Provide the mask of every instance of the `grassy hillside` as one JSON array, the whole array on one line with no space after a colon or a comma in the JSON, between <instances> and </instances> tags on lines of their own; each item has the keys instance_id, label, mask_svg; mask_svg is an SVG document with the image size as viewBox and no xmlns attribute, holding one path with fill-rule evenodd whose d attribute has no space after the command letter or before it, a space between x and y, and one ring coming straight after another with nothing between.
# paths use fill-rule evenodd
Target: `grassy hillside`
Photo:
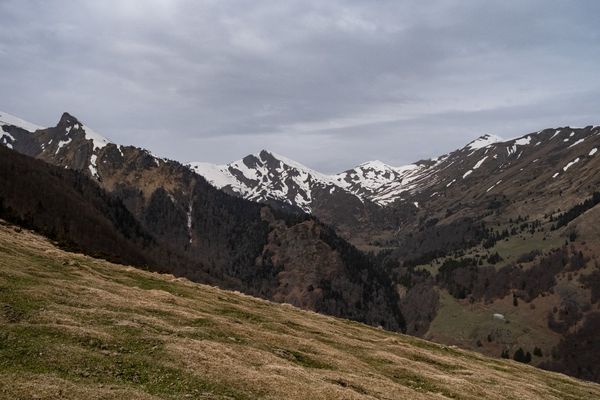
<instances>
[{"instance_id":1,"label":"grassy hillside","mask_svg":"<svg viewBox=\"0 0 600 400\"><path fill-rule=\"evenodd\" d=\"M0 399L155 399L159 398L240 399L482 399L579 399L600 398L600 385L584 382L510 361L490 359L474 353L434 344L412 337L391 333L354 322L328 317L163 275L154 274L60 250L43 237L4 224L0 225Z\"/></svg>"}]
</instances>

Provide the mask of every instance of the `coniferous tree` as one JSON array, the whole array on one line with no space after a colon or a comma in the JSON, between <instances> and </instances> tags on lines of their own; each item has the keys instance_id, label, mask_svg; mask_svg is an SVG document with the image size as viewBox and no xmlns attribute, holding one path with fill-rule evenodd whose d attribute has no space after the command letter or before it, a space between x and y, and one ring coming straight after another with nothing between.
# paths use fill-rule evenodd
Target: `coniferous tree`
<instances>
[{"instance_id":1,"label":"coniferous tree","mask_svg":"<svg viewBox=\"0 0 600 400\"><path fill-rule=\"evenodd\" d=\"M526 361L526 357L525 353L521 347L519 347L515 353L514 352L513 358L515 361L525 363Z\"/></svg>"}]
</instances>

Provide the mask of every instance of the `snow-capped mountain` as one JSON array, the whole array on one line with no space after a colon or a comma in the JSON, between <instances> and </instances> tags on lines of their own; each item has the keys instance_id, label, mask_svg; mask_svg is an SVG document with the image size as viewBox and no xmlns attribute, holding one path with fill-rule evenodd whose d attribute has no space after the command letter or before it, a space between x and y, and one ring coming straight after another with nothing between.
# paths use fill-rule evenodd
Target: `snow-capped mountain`
<instances>
[{"instance_id":1,"label":"snow-capped mountain","mask_svg":"<svg viewBox=\"0 0 600 400\"><path fill-rule=\"evenodd\" d=\"M371 243L374 233L388 238L420 227L421 220L434 217L441 221L452 216L457 208L466 207L464 215L485 215L487 200L502 196L520 205L517 215L550 206L563 207L580 198L581 187L596 187L599 182L600 159L597 152L600 147L600 127L589 126L584 128L568 128L548 129L505 141L494 135L484 135L459 149L433 159L423 160L404 166L391 166L380 161L370 161L338 174L327 175L280 155L265 150L226 165L215 165L207 163L191 163L185 169L194 171L214 186L230 194L254 201L311 213L334 227L347 238L360 237L361 243ZM45 129L1 112L0 143L17 151L57 165L82 171L112 190L119 190L119 180L128 175L117 178L115 172L135 175L135 171L122 166L134 165L148 170L147 192L169 182L152 178L150 171L157 171L167 160L156 157L146 150L131 146L116 145L65 112L56 127ZM536 196L536 207L543 201L543 207L533 208L530 196ZM574 192L572 197L564 196L569 191Z\"/></svg>"},{"instance_id":2,"label":"snow-capped mountain","mask_svg":"<svg viewBox=\"0 0 600 400\"><path fill-rule=\"evenodd\" d=\"M445 155L433 160L427 160L404 166L394 167L377 160L363 163L354 168L335 175L326 175L285 157L266 150L262 150L226 165L218 165L202 162L194 162L187 164L190 168L218 188L254 201L264 202L271 200L281 201L298 207L307 212L311 212L315 197L320 193L332 194L337 191L356 198L363 202L371 202L382 207L402 198L404 192L415 192L431 183L431 174L449 155ZM466 145L467 149L476 150L500 141L499 136L485 135Z\"/></svg>"},{"instance_id":3,"label":"snow-capped mountain","mask_svg":"<svg viewBox=\"0 0 600 400\"><path fill-rule=\"evenodd\" d=\"M9 149L2 148L0 175L0 217L17 219L52 235L57 231L73 249L73 243L94 254L112 255L120 261L132 259L118 255L139 256L139 265L175 275L322 312L361 320L396 329L402 327L397 305L392 302L394 290L387 279L369 262L357 265L356 259L362 260L360 253L315 217L284 212L280 204L270 207L229 195L215 188L187 167L176 161L157 158L144 149L132 146L119 146L94 132L74 117L65 113L55 127L31 131L13 124L1 126L0 137ZM266 171L280 166L265 158L254 162ZM292 181L300 166L288 171ZM372 299L360 300L370 292L378 293ZM360 310L356 309L357 300L361 303ZM349 203L341 202L346 210Z\"/></svg>"},{"instance_id":4,"label":"snow-capped mountain","mask_svg":"<svg viewBox=\"0 0 600 400\"><path fill-rule=\"evenodd\" d=\"M97 167L97 160L99 152L109 144L114 145L106 138L89 128L67 113L64 113L56 127L46 129L0 111L0 122L2 130L0 138L0 142L10 148L14 148L22 153L48 160L59 160L69 158L74 158L73 162L81 169L87 168L91 175L98 178ZM70 162L68 166L73 167Z\"/></svg>"},{"instance_id":5,"label":"snow-capped mountain","mask_svg":"<svg viewBox=\"0 0 600 400\"><path fill-rule=\"evenodd\" d=\"M370 202L379 206L386 206L398 201L406 200L413 204L417 203L415 199L426 194L429 198L441 195L452 187L460 187L473 184L473 180L489 180L488 191L502 183L499 177L524 156L538 152L568 150L584 142L587 137L597 136L600 128L589 127L585 129L549 129L507 141L495 135L483 135L460 149L433 159L419 161L409 165L394 167L377 160L363 163L354 168L335 175L326 175L287 158L265 150L226 165L217 165L199 162L188 164L191 169L204 177L216 187L255 201L279 200L296 206L307 212L314 211L315 198L324 194L343 193L347 196L354 196L362 202ZM594 148L590 148L587 155L572 158L572 164L565 164L566 170L553 173L554 179L573 165L595 154ZM559 136L563 141L554 139Z\"/></svg>"},{"instance_id":6,"label":"snow-capped mountain","mask_svg":"<svg viewBox=\"0 0 600 400\"><path fill-rule=\"evenodd\" d=\"M270 200L275 200L296 206L307 212L311 212L311 206L320 193L326 192L330 194L336 190L341 190L336 176L330 176L320 173L292 160L268 151L263 150L258 153L249 155L240 160L222 166L199 162L189 163L190 168L218 188L240 195L246 199L262 202Z\"/></svg>"},{"instance_id":7,"label":"snow-capped mountain","mask_svg":"<svg viewBox=\"0 0 600 400\"><path fill-rule=\"evenodd\" d=\"M474 187L485 193L496 191L509 182L527 174L524 170L544 167L540 172L552 172L548 177L554 181L563 176L568 176L595 156L598 146L600 127L570 128L548 129L506 141L495 135L483 135L460 149L436 158L398 167L388 165L380 161L370 161L338 174L327 175L280 155L264 150L225 165L196 162L188 165L193 171L202 176L214 186L227 192L257 202L279 201L317 215L324 208L338 208L385 207L397 202L424 206L440 196L447 196L450 190L467 191ZM91 176L101 180L103 169L123 159L129 150L138 148L116 145L69 114L63 114L57 126L47 129L0 111L0 143L24 153L62 166L85 171ZM141 150L147 163L160 165L164 160L154 156L146 150Z\"/></svg>"},{"instance_id":8,"label":"snow-capped mountain","mask_svg":"<svg viewBox=\"0 0 600 400\"><path fill-rule=\"evenodd\" d=\"M298 207L307 212L311 212L314 201L321 194L333 195L335 193L354 197L362 202L371 202L383 206L398 199L401 193L415 187L410 183L421 176L427 168L427 162L399 167L392 167L380 161L372 161L364 163L350 170L334 175L326 175L285 157L267 150L263 150L226 165L218 165L201 162L193 162L188 164L190 168L218 188L254 201L264 202L271 200L281 201Z\"/></svg>"},{"instance_id":9,"label":"snow-capped mountain","mask_svg":"<svg viewBox=\"0 0 600 400\"><path fill-rule=\"evenodd\" d=\"M103 179L103 171L118 162L122 162L128 153L137 148L130 146L117 145L104 136L98 133L68 113L64 113L55 127L44 128L0 111L0 143L23 154L41 159L47 162L64 167L83 171L98 181ZM152 164L158 164L165 160L154 156L147 150L139 149L143 154L146 161Z\"/></svg>"}]
</instances>

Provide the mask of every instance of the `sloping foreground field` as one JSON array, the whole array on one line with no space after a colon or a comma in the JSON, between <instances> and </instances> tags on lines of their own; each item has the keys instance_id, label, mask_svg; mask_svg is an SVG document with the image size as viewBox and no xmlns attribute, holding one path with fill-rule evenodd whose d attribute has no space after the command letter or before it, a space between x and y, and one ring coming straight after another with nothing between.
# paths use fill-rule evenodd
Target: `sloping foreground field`
<instances>
[{"instance_id":1,"label":"sloping foreground field","mask_svg":"<svg viewBox=\"0 0 600 400\"><path fill-rule=\"evenodd\" d=\"M60 250L43 237L2 223L0 229L0 398L7 399L231 399L517 399L600 399L600 386L506 360L489 359L477 354L443 346L344 320L328 317L163 275L154 274Z\"/></svg>"}]
</instances>

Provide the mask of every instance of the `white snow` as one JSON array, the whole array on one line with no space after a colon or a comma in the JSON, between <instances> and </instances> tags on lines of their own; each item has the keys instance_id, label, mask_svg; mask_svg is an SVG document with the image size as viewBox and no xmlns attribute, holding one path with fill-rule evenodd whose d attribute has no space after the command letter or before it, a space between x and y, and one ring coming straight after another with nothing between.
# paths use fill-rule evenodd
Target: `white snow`
<instances>
[{"instance_id":1,"label":"white snow","mask_svg":"<svg viewBox=\"0 0 600 400\"><path fill-rule=\"evenodd\" d=\"M594 148L590 151L589 156L593 156L597 151L597 148Z\"/></svg>"},{"instance_id":2,"label":"white snow","mask_svg":"<svg viewBox=\"0 0 600 400\"><path fill-rule=\"evenodd\" d=\"M513 154L516 154L518 146L522 146L529 145L531 142L531 136L527 136L520 138L516 139L512 145L513 146L510 146L506 147L507 153L509 156ZM520 153L516 159L520 158L521 154L522 153Z\"/></svg>"},{"instance_id":3,"label":"white snow","mask_svg":"<svg viewBox=\"0 0 600 400\"><path fill-rule=\"evenodd\" d=\"M419 202L413 202L414 206L417 208L419 208Z\"/></svg>"},{"instance_id":4,"label":"white snow","mask_svg":"<svg viewBox=\"0 0 600 400\"><path fill-rule=\"evenodd\" d=\"M526 136L526 137L515 140L515 145L523 146L524 145L529 145L531 142L531 138L530 136Z\"/></svg>"},{"instance_id":5,"label":"white snow","mask_svg":"<svg viewBox=\"0 0 600 400\"><path fill-rule=\"evenodd\" d=\"M472 150L477 150L488 146L498 142L502 142L504 140L500 137L495 135L487 134L486 134L471 142L465 147Z\"/></svg>"},{"instance_id":6,"label":"white snow","mask_svg":"<svg viewBox=\"0 0 600 400\"><path fill-rule=\"evenodd\" d=\"M586 140L583 138L581 139L580 139L575 142L568 147L571 148L575 146L584 142Z\"/></svg>"},{"instance_id":7,"label":"white snow","mask_svg":"<svg viewBox=\"0 0 600 400\"><path fill-rule=\"evenodd\" d=\"M476 163L474 167L473 168L474 170L479 168L485 161L488 157L489 156L486 156L484 157Z\"/></svg>"},{"instance_id":8,"label":"white snow","mask_svg":"<svg viewBox=\"0 0 600 400\"><path fill-rule=\"evenodd\" d=\"M549 139L552 139L558 135L560 134L561 130L556 130L552 137Z\"/></svg>"},{"instance_id":9,"label":"white snow","mask_svg":"<svg viewBox=\"0 0 600 400\"><path fill-rule=\"evenodd\" d=\"M5 146L11 149L13 149L13 147L12 143L9 143L9 138L13 143L15 140L15 139L11 134L4 132L3 132L0 130L3 134L4 135L0 136L0 141L5 144Z\"/></svg>"},{"instance_id":10,"label":"white snow","mask_svg":"<svg viewBox=\"0 0 600 400\"><path fill-rule=\"evenodd\" d=\"M562 170L566 172L570 167L578 162L579 162L579 160L581 159L577 158L576 159L568 163Z\"/></svg>"},{"instance_id":11,"label":"white snow","mask_svg":"<svg viewBox=\"0 0 600 400\"><path fill-rule=\"evenodd\" d=\"M396 179L403 180L414 172L420 169L418 165L411 165L395 168L388 165L380 161L376 160L364 163L348 171L335 175L335 184L351 191L354 191L361 188L368 191L377 191L389 184Z\"/></svg>"},{"instance_id":12,"label":"white snow","mask_svg":"<svg viewBox=\"0 0 600 400\"><path fill-rule=\"evenodd\" d=\"M353 195L362 202L371 201L381 206L385 206L395 201L401 201L428 188L435 190L436 186L444 184L447 188L455 183L457 179L443 179L440 173L456 165L461 158L483 149L471 169L464 168L463 180L482 167L488 159L498 159L503 148L492 145L503 140L497 136L485 135L464 147L462 152L452 153L426 161L399 167L395 167L378 160L366 162L339 174L329 175L318 172L306 166L275 153L264 151L225 165L216 165L202 162L190 163L189 168L203 177L217 188L227 188L249 200L262 201L273 199L294 204L310 213L315 196L319 193L345 193ZM519 146L531 145L535 136L528 135L502 143L513 160L524 155L524 149ZM488 188L488 192L500 183L498 182Z\"/></svg>"},{"instance_id":13,"label":"white snow","mask_svg":"<svg viewBox=\"0 0 600 400\"><path fill-rule=\"evenodd\" d=\"M187 225L189 238L189 242L191 245L193 241L192 230L192 212L193 210L192 205L192 201L190 201L187 212Z\"/></svg>"},{"instance_id":14,"label":"white snow","mask_svg":"<svg viewBox=\"0 0 600 400\"><path fill-rule=\"evenodd\" d=\"M96 164L97 160L97 155L93 154L92 154L90 158L90 163L88 167L90 172L92 176L97 178L98 177L97 166Z\"/></svg>"},{"instance_id":15,"label":"white snow","mask_svg":"<svg viewBox=\"0 0 600 400\"><path fill-rule=\"evenodd\" d=\"M237 189L241 194L242 190L239 182L229 171L227 165L217 165L209 163L199 162L194 162L187 165L194 171L194 172L202 176L210 183L217 188L220 189L227 186L231 186L233 190Z\"/></svg>"},{"instance_id":16,"label":"white snow","mask_svg":"<svg viewBox=\"0 0 600 400\"><path fill-rule=\"evenodd\" d=\"M64 146L69 144L72 140L72 138L66 138L68 139L59 141L58 146L57 144L57 149L55 153L55 155L59 153L60 149Z\"/></svg>"},{"instance_id":17,"label":"white snow","mask_svg":"<svg viewBox=\"0 0 600 400\"><path fill-rule=\"evenodd\" d=\"M253 163L251 167L245 163L243 159L224 165L197 162L188 164L190 168L218 188L227 187L248 199L259 201L274 199L293 202L305 211L310 212L315 190L326 190L330 193L340 190L355 196L362 202L368 199L382 206L401 198L401 193L414 190L420 185L431 184L432 180L427 179L431 169L443 162L448 156L443 156L428 164L413 164L400 167L393 167L377 160L367 162L347 171L334 175L326 175L280 155L265 151L253 155L245 160Z\"/></svg>"},{"instance_id":18,"label":"white snow","mask_svg":"<svg viewBox=\"0 0 600 400\"><path fill-rule=\"evenodd\" d=\"M0 141L4 143L7 148L13 149L13 147L12 143L9 143L9 138L13 143L15 140L15 138L10 134L6 132L3 132L0 128L0 133L2 133L2 136L0 136Z\"/></svg>"},{"instance_id":19,"label":"white snow","mask_svg":"<svg viewBox=\"0 0 600 400\"><path fill-rule=\"evenodd\" d=\"M111 143L108 139L92 130L92 129L84 125L82 125L82 129L84 130L85 134L85 138L88 140L92 140L93 144L93 147L94 151L98 149L104 148L107 144Z\"/></svg>"},{"instance_id":20,"label":"white snow","mask_svg":"<svg viewBox=\"0 0 600 400\"><path fill-rule=\"evenodd\" d=\"M491 190L502 182L502 180L498 180L496 183L486 190L486 192L492 191Z\"/></svg>"},{"instance_id":21,"label":"white snow","mask_svg":"<svg viewBox=\"0 0 600 400\"><path fill-rule=\"evenodd\" d=\"M292 197L295 203L305 211L310 212L310 206L312 202L313 190L327 188L331 191L332 186L343 187L336 176L330 176L320 173L289 159L271 152L262 151L245 159L256 164L251 167L242 159L226 165L215 165L207 163L190 163L189 167L195 172L205 177L210 183L219 188L228 186L234 191L249 199L259 201L271 198L283 201L289 201ZM272 159L277 160L274 165Z\"/></svg>"},{"instance_id":22,"label":"white snow","mask_svg":"<svg viewBox=\"0 0 600 400\"><path fill-rule=\"evenodd\" d=\"M517 145L515 144L511 145L513 146L506 147L507 153L508 157L509 156L516 153L517 151Z\"/></svg>"},{"instance_id":23,"label":"white snow","mask_svg":"<svg viewBox=\"0 0 600 400\"><path fill-rule=\"evenodd\" d=\"M556 178L559 174L559 172L556 172L552 177L552 178Z\"/></svg>"},{"instance_id":24,"label":"white snow","mask_svg":"<svg viewBox=\"0 0 600 400\"><path fill-rule=\"evenodd\" d=\"M12 140L10 141L15 141L15 139L10 133L6 132L5 132L0 131L1 132L2 132L2 137L3 139L5 135L6 136Z\"/></svg>"},{"instance_id":25,"label":"white snow","mask_svg":"<svg viewBox=\"0 0 600 400\"><path fill-rule=\"evenodd\" d=\"M0 126L9 125L17 126L30 132L35 132L36 130L43 129L43 127L39 126L23 120L10 114L6 113L0 111Z\"/></svg>"}]
</instances>

